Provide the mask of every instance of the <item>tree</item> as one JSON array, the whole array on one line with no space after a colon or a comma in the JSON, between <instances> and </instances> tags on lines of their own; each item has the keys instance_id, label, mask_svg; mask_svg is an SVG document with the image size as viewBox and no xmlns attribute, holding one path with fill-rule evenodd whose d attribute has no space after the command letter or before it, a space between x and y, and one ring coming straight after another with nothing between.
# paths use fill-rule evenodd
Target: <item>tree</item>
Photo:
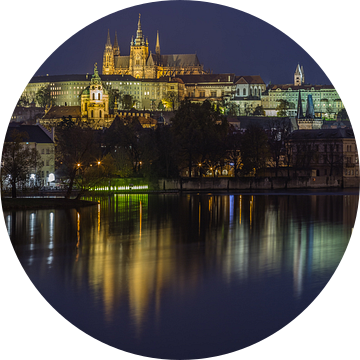
<instances>
[{"instance_id":1,"label":"tree","mask_svg":"<svg viewBox=\"0 0 360 360\"><path fill-rule=\"evenodd\" d=\"M338 114L338 118L341 120L349 120L349 117L345 108L344 108L340 110Z\"/></svg>"},{"instance_id":2,"label":"tree","mask_svg":"<svg viewBox=\"0 0 360 360\"><path fill-rule=\"evenodd\" d=\"M109 107L110 109L114 109L115 107L115 103L117 104L121 103L122 99L122 91L121 93L118 89L114 89L110 88L108 89L109 101Z\"/></svg>"},{"instance_id":3,"label":"tree","mask_svg":"<svg viewBox=\"0 0 360 360\"><path fill-rule=\"evenodd\" d=\"M51 106L53 101L51 94L50 87L48 86L44 86L40 88L35 95L35 99L39 106L44 108L47 106Z\"/></svg>"},{"instance_id":4,"label":"tree","mask_svg":"<svg viewBox=\"0 0 360 360\"><path fill-rule=\"evenodd\" d=\"M128 110L132 109L134 105L134 101L131 95L127 94L124 94L121 100L122 107L124 110Z\"/></svg>"},{"instance_id":5,"label":"tree","mask_svg":"<svg viewBox=\"0 0 360 360\"><path fill-rule=\"evenodd\" d=\"M265 116L265 111L262 105L258 105L257 107L256 105L255 111L254 109L253 115L258 116Z\"/></svg>"},{"instance_id":6,"label":"tree","mask_svg":"<svg viewBox=\"0 0 360 360\"><path fill-rule=\"evenodd\" d=\"M280 117L284 117L288 116L288 109L290 108L290 104L287 100L281 99L277 101L279 103L276 109L278 111L277 116Z\"/></svg>"},{"instance_id":7,"label":"tree","mask_svg":"<svg viewBox=\"0 0 360 360\"><path fill-rule=\"evenodd\" d=\"M268 141L268 138L264 129L257 125L250 125L247 129L243 136L241 143L241 153L243 166L242 171L244 175L252 175L257 176L261 170L265 169L270 156Z\"/></svg>"},{"instance_id":8,"label":"tree","mask_svg":"<svg viewBox=\"0 0 360 360\"><path fill-rule=\"evenodd\" d=\"M12 193L12 198L17 198L17 187L20 186L23 188L29 186L31 173L37 175L41 168L41 156L35 148L31 148L24 143L28 138L28 134L25 132L19 132L16 128L11 132L10 137L11 141L5 142L4 144L2 156L2 171L1 176L10 182Z\"/></svg>"},{"instance_id":9,"label":"tree","mask_svg":"<svg viewBox=\"0 0 360 360\"><path fill-rule=\"evenodd\" d=\"M70 198L74 185L77 185L81 190L79 198L85 189L83 178L91 164L96 162L96 160L100 158L100 146L96 143L95 132L90 128L78 125L71 117L67 118L63 118L57 128L56 160L57 166L61 170L64 180L64 182L67 186L67 190L65 198Z\"/></svg>"},{"instance_id":10,"label":"tree","mask_svg":"<svg viewBox=\"0 0 360 360\"><path fill-rule=\"evenodd\" d=\"M165 104L166 108L167 109L171 109L173 112L178 106L178 97L175 91L168 91L165 96L163 100L162 98L162 103Z\"/></svg>"},{"instance_id":11,"label":"tree","mask_svg":"<svg viewBox=\"0 0 360 360\"><path fill-rule=\"evenodd\" d=\"M236 131L231 131L228 135L226 143L227 145L227 158L232 165L233 163L234 173L234 177L237 178L239 170L241 169L241 141L242 137L241 133L240 133Z\"/></svg>"},{"instance_id":12,"label":"tree","mask_svg":"<svg viewBox=\"0 0 360 360\"><path fill-rule=\"evenodd\" d=\"M269 150L271 154L271 164L275 169L275 176L278 177L278 171L280 164L282 154L284 159L285 164L287 162L289 166L291 160L290 153L288 153L286 147L286 143L291 132L291 124L288 118L284 118L280 119L269 121L268 126L268 134ZM288 176L289 174L289 168L288 170Z\"/></svg>"},{"instance_id":13,"label":"tree","mask_svg":"<svg viewBox=\"0 0 360 360\"><path fill-rule=\"evenodd\" d=\"M190 178L193 165L201 163L210 168L218 163L218 156L223 150L222 145L227 134L228 124L225 117L221 115L218 109L207 100L200 104L184 100L181 104L172 121L172 130L174 138L179 147L178 156L179 163L183 168L187 168Z\"/></svg>"}]
</instances>

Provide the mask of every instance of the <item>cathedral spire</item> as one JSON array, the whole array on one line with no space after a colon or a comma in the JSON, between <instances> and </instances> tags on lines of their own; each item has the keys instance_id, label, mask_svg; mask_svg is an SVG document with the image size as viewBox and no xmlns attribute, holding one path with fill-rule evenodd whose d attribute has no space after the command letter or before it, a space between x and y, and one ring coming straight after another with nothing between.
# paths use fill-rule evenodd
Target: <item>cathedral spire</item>
<instances>
[{"instance_id":1,"label":"cathedral spire","mask_svg":"<svg viewBox=\"0 0 360 360\"><path fill-rule=\"evenodd\" d=\"M117 38L117 32L115 31L114 47L113 48L114 52L114 56L118 56L120 55L120 51Z\"/></svg>"},{"instance_id":2,"label":"cathedral spire","mask_svg":"<svg viewBox=\"0 0 360 360\"><path fill-rule=\"evenodd\" d=\"M111 46L110 33L108 28L107 40L106 45L107 46Z\"/></svg>"},{"instance_id":3,"label":"cathedral spire","mask_svg":"<svg viewBox=\"0 0 360 360\"><path fill-rule=\"evenodd\" d=\"M136 35L135 44L136 45L144 45L145 43L143 36L142 30L141 28L141 24L140 20L141 14L139 14L138 27Z\"/></svg>"},{"instance_id":4,"label":"cathedral spire","mask_svg":"<svg viewBox=\"0 0 360 360\"><path fill-rule=\"evenodd\" d=\"M158 55L160 55L160 50L159 35L159 31L157 31L157 37L156 44L155 53Z\"/></svg>"}]
</instances>

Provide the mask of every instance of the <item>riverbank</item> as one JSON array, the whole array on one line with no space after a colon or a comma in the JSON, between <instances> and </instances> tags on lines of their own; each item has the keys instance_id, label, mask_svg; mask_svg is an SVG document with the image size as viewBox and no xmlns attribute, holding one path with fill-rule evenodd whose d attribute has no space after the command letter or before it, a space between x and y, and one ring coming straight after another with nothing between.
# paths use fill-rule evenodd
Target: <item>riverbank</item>
<instances>
[{"instance_id":1,"label":"riverbank","mask_svg":"<svg viewBox=\"0 0 360 360\"><path fill-rule=\"evenodd\" d=\"M10 198L2 198L1 201L3 210L25 210L48 209L63 209L78 208L88 206L96 205L99 203L92 201L80 200L60 198L18 198L14 199Z\"/></svg>"}]
</instances>

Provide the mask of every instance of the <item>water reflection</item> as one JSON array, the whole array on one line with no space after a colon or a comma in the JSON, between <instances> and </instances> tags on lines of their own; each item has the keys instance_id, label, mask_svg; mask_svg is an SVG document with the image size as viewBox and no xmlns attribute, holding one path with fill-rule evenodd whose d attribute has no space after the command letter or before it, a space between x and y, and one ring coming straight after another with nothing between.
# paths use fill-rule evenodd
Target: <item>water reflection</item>
<instances>
[{"instance_id":1,"label":"water reflection","mask_svg":"<svg viewBox=\"0 0 360 360\"><path fill-rule=\"evenodd\" d=\"M168 309L174 307L185 316L200 296L222 292L225 306L231 310L232 298L227 297L227 288L235 299L237 295L244 312L252 310L251 300L245 301L247 294L267 294L271 304L271 291L282 297L289 308L293 306L292 315L301 310L295 302L304 301L304 309L321 290L336 268L346 248L355 219L358 200L356 195L307 196L199 195L117 195L106 198L91 198L100 202L98 206L83 209L5 212L6 226L19 259L35 285L54 281L65 294L85 294L91 311L100 315L88 314L101 330L117 331L120 322L127 330L127 335L120 340L114 335L105 335L103 341L126 350L121 341L131 344L132 339L148 337L166 338ZM271 311L279 314L284 310L280 305ZM83 330L91 334L94 329L90 327ZM255 342L255 335L248 342ZM216 352L205 356L216 356ZM194 328L199 331L198 322Z\"/></svg>"}]
</instances>

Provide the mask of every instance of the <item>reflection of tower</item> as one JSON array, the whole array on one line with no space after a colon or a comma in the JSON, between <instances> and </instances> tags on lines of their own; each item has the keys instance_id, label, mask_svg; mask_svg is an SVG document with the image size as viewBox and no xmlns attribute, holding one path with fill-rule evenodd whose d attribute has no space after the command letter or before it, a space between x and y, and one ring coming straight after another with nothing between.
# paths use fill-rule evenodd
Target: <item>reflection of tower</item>
<instances>
[{"instance_id":1,"label":"reflection of tower","mask_svg":"<svg viewBox=\"0 0 360 360\"><path fill-rule=\"evenodd\" d=\"M293 262L294 284L294 291L296 296L298 297L300 296L302 292L303 280L303 269L302 262L303 264L302 244L302 240L301 223L297 226L299 226L298 233L298 237L297 242L295 239L294 242L294 258Z\"/></svg>"}]
</instances>

